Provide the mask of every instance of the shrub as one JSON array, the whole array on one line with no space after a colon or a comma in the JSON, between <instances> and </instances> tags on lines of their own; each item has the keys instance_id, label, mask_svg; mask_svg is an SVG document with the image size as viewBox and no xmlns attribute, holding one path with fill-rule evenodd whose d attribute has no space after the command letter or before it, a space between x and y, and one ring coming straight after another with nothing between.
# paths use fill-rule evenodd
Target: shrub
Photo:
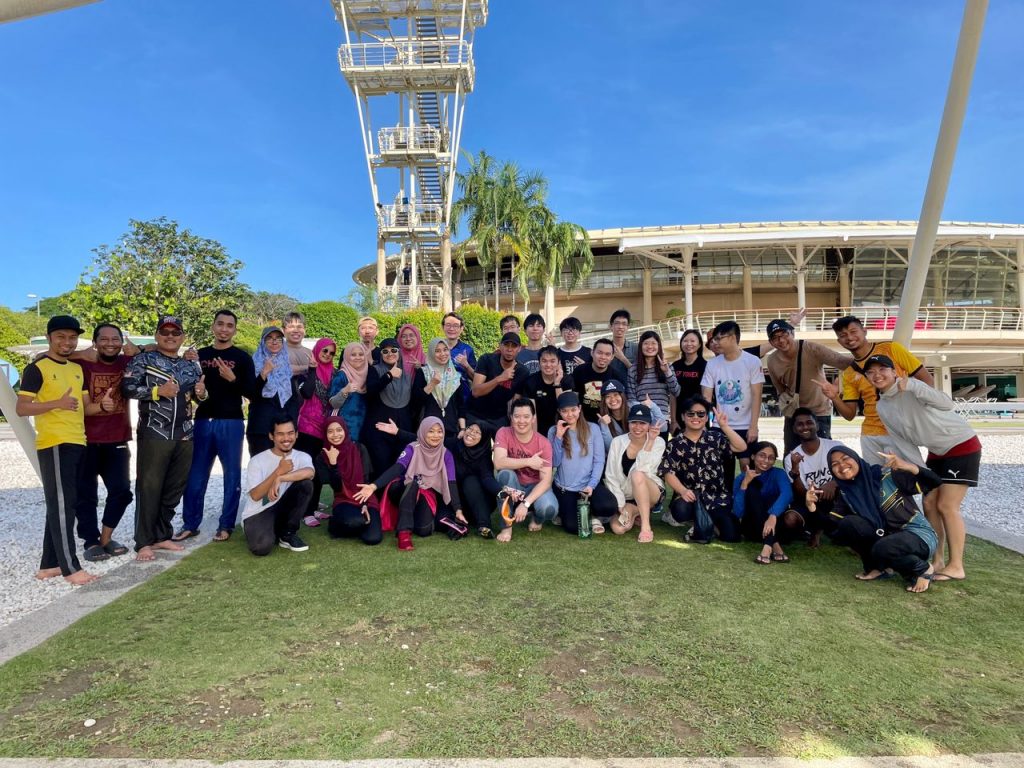
<instances>
[{"instance_id":1,"label":"shrub","mask_svg":"<svg viewBox=\"0 0 1024 768\"><path fill-rule=\"evenodd\" d=\"M297 310L305 316L306 322L306 333L309 338L316 338L327 337L342 345L358 339L357 326L359 316L355 309L340 302L332 301L320 301L298 305Z\"/></svg>"},{"instance_id":2,"label":"shrub","mask_svg":"<svg viewBox=\"0 0 1024 768\"><path fill-rule=\"evenodd\" d=\"M666 319L669 319L677 317L685 316L685 310L681 308L670 308L666 314Z\"/></svg>"},{"instance_id":3,"label":"shrub","mask_svg":"<svg viewBox=\"0 0 1024 768\"><path fill-rule=\"evenodd\" d=\"M251 355L255 352L259 344L263 327L255 323L244 320L239 320L237 327L238 331L234 340L235 345Z\"/></svg>"}]
</instances>

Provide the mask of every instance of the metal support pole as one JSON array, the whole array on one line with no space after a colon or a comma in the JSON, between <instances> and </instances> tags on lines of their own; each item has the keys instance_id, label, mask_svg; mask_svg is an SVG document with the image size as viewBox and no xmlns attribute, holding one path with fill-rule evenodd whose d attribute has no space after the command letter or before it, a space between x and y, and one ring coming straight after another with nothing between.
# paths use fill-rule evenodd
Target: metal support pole
<instances>
[{"instance_id":1,"label":"metal support pole","mask_svg":"<svg viewBox=\"0 0 1024 768\"><path fill-rule=\"evenodd\" d=\"M385 240L379 236L377 243L377 257L376 280L376 285L378 296L382 295L387 288L387 277L385 247Z\"/></svg>"},{"instance_id":2,"label":"metal support pole","mask_svg":"<svg viewBox=\"0 0 1024 768\"><path fill-rule=\"evenodd\" d=\"M945 105L924 199L901 297L900 309L893 340L909 347L926 280L938 227L969 95L988 4L988 0L967 0L964 13Z\"/></svg>"},{"instance_id":3,"label":"metal support pole","mask_svg":"<svg viewBox=\"0 0 1024 768\"><path fill-rule=\"evenodd\" d=\"M452 261L451 252L451 243L450 234L446 233L442 238L440 248L441 272L441 286L442 292L441 301L442 311L446 313L453 311Z\"/></svg>"}]
</instances>

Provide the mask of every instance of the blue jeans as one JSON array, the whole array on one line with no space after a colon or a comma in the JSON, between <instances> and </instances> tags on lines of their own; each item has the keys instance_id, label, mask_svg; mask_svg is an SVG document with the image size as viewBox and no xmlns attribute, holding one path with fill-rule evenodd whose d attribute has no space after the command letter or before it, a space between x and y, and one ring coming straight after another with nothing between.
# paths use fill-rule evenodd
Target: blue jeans
<instances>
[{"instance_id":1,"label":"blue jeans","mask_svg":"<svg viewBox=\"0 0 1024 768\"><path fill-rule=\"evenodd\" d=\"M218 458L223 468L224 484L224 500L218 526L221 530L231 531L235 528L241 493L241 465L244 424L243 420L225 419L202 419L195 421L193 436L194 450L192 463L184 495L183 512L183 528L190 530L199 530L203 518L206 491L214 460Z\"/></svg>"},{"instance_id":2,"label":"blue jeans","mask_svg":"<svg viewBox=\"0 0 1024 768\"><path fill-rule=\"evenodd\" d=\"M550 488L533 502L529 516L537 523L543 523L550 522L558 514L559 502ZM520 484L517 474L514 470L503 469L496 473L496 478L500 486L506 486L522 491L526 494L530 493L537 484ZM503 528L509 527L502 517L501 524Z\"/></svg>"}]
</instances>

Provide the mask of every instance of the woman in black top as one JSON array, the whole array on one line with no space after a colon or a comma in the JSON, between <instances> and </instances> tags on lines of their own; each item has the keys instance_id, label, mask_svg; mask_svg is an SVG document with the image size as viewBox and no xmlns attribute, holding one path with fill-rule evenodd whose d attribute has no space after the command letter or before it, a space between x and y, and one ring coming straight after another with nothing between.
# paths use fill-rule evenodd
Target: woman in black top
<instances>
[{"instance_id":1,"label":"woman in black top","mask_svg":"<svg viewBox=\"0 0 1024 768\"><path fill-rule=\"evenodd\" d=\"M496 496L502 488L495 478L492 453L492 435L483 423L469 415L462 437L453 453L455 460L456 474L458 485L465 509L481 537L492 538L491 517L497 505Z\"/></svg>"},{"instance_id":2,"label":"woman in black top","mask_svg":"<svg viewBox=\"0 0 1024 768\"><path fill-rule=\"evenodd\" d=\"M394 464L404 447L414 440L412 403L413 379L405 373L399 345L395 338L384 339L378 350L380 361L369 368L366 384L367 413L362 430L362 442L368 449L373 472L379 472Z\"/></svg>"},{"instance_id":3,"label":"woman in black top","mask_svg":"<svg viewBox=\"0 0 1024 768\"><path fill-rule=\"evenodd\" d=\"M685 425L681 405L686 401L693 397L701 396L701 382L707 363L704 357L704 346L702 337L698 330L688 329L682 335L680 339L680 346L681 358L672 364L672 370L680 386L680 391L671 405L671 422L676 425L676 431L685 429Z\"/></svg>"},{"instance_id":4,"label":"woman in black top","mask_svg":"<svg viewBox=\"0 0 1024 768\"><path fill-rule=\"evenodd\" d=\"M440 419L445 429L445 446L454 453L460 435L465 426L464 408L460 392L461 376L451 361L449 348L445 340L436 337L429 345L426 357L427 363L416 371L412 389L412 412L419 415L419 421L432 416Z\"/></svg>"}]
</instances>

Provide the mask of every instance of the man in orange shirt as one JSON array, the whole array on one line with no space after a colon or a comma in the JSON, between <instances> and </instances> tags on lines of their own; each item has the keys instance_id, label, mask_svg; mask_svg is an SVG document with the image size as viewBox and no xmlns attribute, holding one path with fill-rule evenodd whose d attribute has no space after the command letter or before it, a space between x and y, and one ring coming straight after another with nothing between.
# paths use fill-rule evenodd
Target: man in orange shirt
<instances>
[{"instance_id":1,"label":"man in orange shirt","mask_svg":"<svg viewBox=\"0 0 1024 768\"><path fill-rule=\"evenodd\" d=\"M848 420L855 418L858 412L858 402L862 403L864 418L861 431L861 454L867 463L881 465L885 462L878 453L895 453L919 465L923 464L920 456L906 455L890 437L876 410L878 392L864 375L863 364L871 355L885 355L895 363L898 376L908 376L918 379L929 386L934 386L933 377L920 361L903 346L894 341L870 342L862 321L852 315L835 320L832 326L839 344L853 354L854 362L842 372L842 388L823 380L817 381L823 392L833 403L838 413Z\"/></svg>"}]
</instances>

